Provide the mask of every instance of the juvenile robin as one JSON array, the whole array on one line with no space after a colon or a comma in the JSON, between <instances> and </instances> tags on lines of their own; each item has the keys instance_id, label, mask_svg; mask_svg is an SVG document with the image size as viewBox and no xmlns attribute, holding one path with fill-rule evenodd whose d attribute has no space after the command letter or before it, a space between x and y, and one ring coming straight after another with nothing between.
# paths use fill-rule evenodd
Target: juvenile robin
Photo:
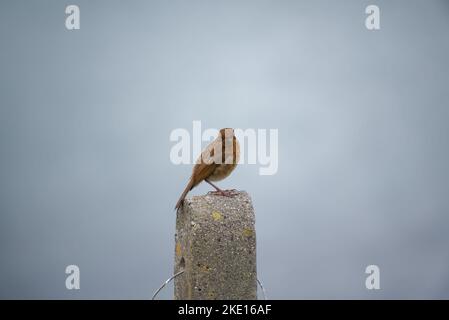
<instances>
[{"instance_id":1,"label":"juvenile robin","mask_svg":"<svg viewBox=\"0 0 449 320\"><path fill-rule=\"evenodd\" d=\"M222 190L214 184L212 182L223 180L230 175L237 165L240 154L240 147L238 141L235 136L233 128L224 128L219 131L217 138L213 141L203 150L194 167L189 181L185 189L181 195L175 207L177 211L182 205L187 193L204 180L206 182L216 189L216 191L211 193L224 196L232 196L233 194L231 190Z\"/></svg>"}]
</instances>

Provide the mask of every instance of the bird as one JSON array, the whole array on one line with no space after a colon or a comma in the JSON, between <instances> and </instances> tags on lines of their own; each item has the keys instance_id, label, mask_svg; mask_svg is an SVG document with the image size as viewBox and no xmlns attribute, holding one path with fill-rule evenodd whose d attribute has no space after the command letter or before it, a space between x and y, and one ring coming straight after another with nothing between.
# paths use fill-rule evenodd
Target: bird
<instances>
[{"instance_id":1,"label":"bird","mask_svg":"<svg viewBox=\"0 0 449 320\"><path fill-rule=\"evenodd\" d=\"M224 128L219 131L217 138L210 143L201 153L196 162L193 168L191 176L188 183L175 206L175 210L179 210L183 203L183 201L188 193L191 190L203 181L206 182L217 190L209 193L218 195L232 197L234 190L222 190L211 182L219 181L224 179L229 176L236 167L240 157L240 146L238 141L234 134L234 129L230 128Z\"/></svg>"}]
</instances>

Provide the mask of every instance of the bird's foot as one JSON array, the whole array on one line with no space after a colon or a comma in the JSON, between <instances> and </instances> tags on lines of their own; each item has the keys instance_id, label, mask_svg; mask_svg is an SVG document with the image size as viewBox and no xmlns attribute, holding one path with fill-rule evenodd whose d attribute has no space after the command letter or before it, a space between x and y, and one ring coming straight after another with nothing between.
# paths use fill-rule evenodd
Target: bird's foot
<instances>
[{"instance_id":1,"label":"bird's foot","mask_svg":"<svg viewBox=\"0 0 449 320\"><path fill-rule=\"evenodd\" d=\"M236 189L231 189L233 190L223 190L211 191L207 193L213 195L218 195L228 197L234 197L236 195L237 191Z\"/></svg>"}]
</instances>

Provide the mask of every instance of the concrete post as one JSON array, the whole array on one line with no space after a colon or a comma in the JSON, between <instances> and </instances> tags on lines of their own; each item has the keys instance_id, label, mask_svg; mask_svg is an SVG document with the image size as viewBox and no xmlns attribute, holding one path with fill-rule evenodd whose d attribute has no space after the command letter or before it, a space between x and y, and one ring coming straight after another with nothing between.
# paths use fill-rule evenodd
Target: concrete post
<instances>
[{"instance_id":1,"label":"concrete post","mask_svg":"<svg viewBox=\"0 0 449 320\"><path fill-rule=\"evenodd\" d=\"M218 299L222 300L235 299L257 299L256 249L255 216L251 200L247 192L235 192L235 197L227 197L216 195L204 195L186 199L182 208L177 212L175 243L175 274L184 269L185 271L174 280L175 299L192 299L196 300L207 299Z\"/></svg>"}]
</instances>

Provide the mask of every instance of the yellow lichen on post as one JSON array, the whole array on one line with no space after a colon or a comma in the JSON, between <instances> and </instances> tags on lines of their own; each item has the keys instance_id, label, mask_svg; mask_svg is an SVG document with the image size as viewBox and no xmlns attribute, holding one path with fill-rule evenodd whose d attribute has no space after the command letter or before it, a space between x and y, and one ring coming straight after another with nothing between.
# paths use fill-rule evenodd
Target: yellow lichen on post
<instances>
[{"instance_id":1,"label":"yellow lichen on post","mask_svg":"<svg viewBox=\"0 0 449 320\"><path fill-rule=\"evenodd\" d=\"M212 216L215 221L219 221L223 220L223 217L221 213L217 211L213 211L212 214Z\"/></svg>"},{"instance_id":2,"label":"yellow lichen on post","mask_svg":"<svg viewBox=\"0 0 449 320\"><path fill-rule=\"evenodd\" d=\"M181 245L178 241L176 244L176 250L175 248L176 256L180 257L182 253Z\"/></svg>"}]
</instances>

